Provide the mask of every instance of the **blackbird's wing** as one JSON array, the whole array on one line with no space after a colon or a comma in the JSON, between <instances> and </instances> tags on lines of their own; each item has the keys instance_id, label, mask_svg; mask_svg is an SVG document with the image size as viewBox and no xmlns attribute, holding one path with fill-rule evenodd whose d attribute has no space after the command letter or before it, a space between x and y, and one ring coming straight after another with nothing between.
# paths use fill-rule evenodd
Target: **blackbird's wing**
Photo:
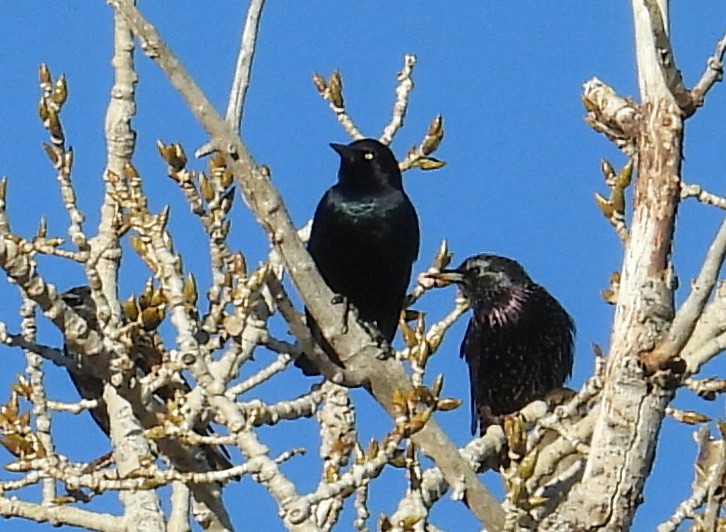
<instances>
[{"instance_id":1,"label":"blackbird's wing","mask_svg":"<svg viewBox=\"0 0 726 532\"><path fill-rule=\"evenodd\" d=\"M418 221L415 209L403 191L390 189L373 196L358 196L346 192L336 185L326 192L316 208L308 249L326 283L336 293L342 295L358 309L360 319L369 323L375 323L384 338L389 342L393 340L410 280L412 264L417 258L420 240ZM314 338L333 362L340 364L338 357L322 336L307 308L306 315ZM317 371L305 356L300 356L295 363L307 375L318 375Z\"/></svg>"}]
</instances>

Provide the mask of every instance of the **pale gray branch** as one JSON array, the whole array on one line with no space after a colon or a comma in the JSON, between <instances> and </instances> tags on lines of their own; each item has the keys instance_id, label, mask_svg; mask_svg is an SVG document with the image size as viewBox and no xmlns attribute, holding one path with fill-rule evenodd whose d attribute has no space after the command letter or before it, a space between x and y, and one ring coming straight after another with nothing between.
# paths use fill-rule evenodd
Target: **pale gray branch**
<instances>
[{"instance_id":1,"label":"pale gray branch","mask_svg":"<svg viewBox=\"0 0 726 532\"><path fill-rule=\"evenodd\" d=\"M615 90L597 78L592 78L583 85L583 100L587 113L585 120L592 128L605 135L630 157L634 156L636 152L635 140L641 115L639 109L633 101L616 94Z\"/></svg>"},{"instance_id":2,"label":"pale gray branch","mask_svg":"<svg viewBox=\"0 0 726 532\"><path fill-rule=\"evenodd\" d=\"M395 412L393 400L394 392L410 388L410 382L399 362L391 360L377 360L381 350L357 322L349 318L347 332L343 334L340 325L343 321L343 309L329 308L333 295L320 277L309 255L301 242L279 195L266 175L257 169L248 151L222 118L215 112L213 107L154 29L127 0L111 0L111 4L128 20L146 52L165 72L172 83L187 101L190 108L212 137L215 145L225 153L230 167L240 181L245 198L274 245L278 248L288 267L291 277L325 336L344 362L352 367L366 368L371 391L389 412ZM500 506L461 457L433 418L413 438L423 452L436 461L452 484L464 487L468 505L481 521L496 531L501 525L503 516ZM221 397L211 396L210 404L223 406ZM243 426L243 420L232 419L230 428ZM279 501L292 500L290 493L280 494ZM288 486L293 493L295 486Z\"/></svg>"},{"instance_id":3,"label":"pale gray branch","mask_svg":"<svg viewBox=\"0 0 726 532\"><path fill-rule=\"evenodd\" d=\"M679 70L677 69L665 19L657 0L643 0L649 15L656 55L665 83L679 107L684 113L686 117L692 115L696 108L692 99L691 93L686 88ZM667 3L663 3L664 7L667 10Z\"/></svg>"},{"instance_id":4,"label":"pale gray branch","mask_svg":"<svg viewBox=\"0 0 726 532\"><path fill-rule=\"evenodd\" d=\"M48 523L55 526L68 525L101 532L124 532L128 529L123 518L108 514L83 510L70 506L49 506L21 501L15 498L0 497L0 515L7 517L18 517L41 523Z\"/></svg>"},{"instance_id":5,"label":"pale gray branch","mask_svg":"<svg viewBox=\"0 0 726 532\"><path fill-rule=\"evenodd\" d=\"M264 6L264 0L251 0L248 10L242 36L235 74L227 110L226 119L236 133L240 133L245 99L249 83L257 39L257 34L261 13Z\"/></svg>"},{"instance_id":6,"label":"pale gray branch","mask_svg":"<svg viewBox=\"0 0 726 532\"><path fill-rule=\"evenodd\" d=\"M710 193L697 184L681 184L681 198L684 199L691 197L695 197L698 201L707 205L712 205L722 209L726 210L726 198Z\"/></svg>"},{"instance_id":7,"label":"pale gray branch","mask_svg":"<svg viewBox=\"0 0 726 532\"><path fill-rule=\"evenodd\" d=\"M691 96L695 105L699 106L703 105L704 100L707 93L715 84L723 79L723 73L724 69L723 62L723 58L726 51L726 32L717 43L714 54L707 59L707 69L697 83L691 90Z\"/></svg>"},{"instance_id":8,"label":"pale gray branch","mask_svg":"<svg viewBox=\"0 0 726 532\"><path fill-rule=\"evenodd\" d=\"M240 133L244 109L244 104L250 80L251 72L256 46L259 23L265 0L251 0L247 13L243 30L237 62L226 114L226 120L237 134ZM199 158L209 154L213 149L211 143L207 143L196 151L195 156Z\"/></svg>"},{"instance_id":9,"label":"pale gray branch","mask_svg":"<svg viewBox=\"0 0 726 532\"><path fill-rule=\"evenodd\" d=\"M698 276L692 284L691 291L687 298L678 310L669 331L668 339L660 345L653 352L645 354L642 361L652 370L656 369L663 365L666 361L679 354L692 335L699 319L714 288L726 254L726 217L709 248Z\"/></svg>"},{"instance_id":10,"label":"pale gray branch","mask_svg":"<svg viewBox=\"0 0 726 532\"><path fill-rule=\"evenodd\" d=\"M389 145L397 132L402 127L408 104L410 91L413 89L414 84L411 75L416 62L416 56L412 54L407 54L404 58L404 64L402 69L397 76L399 83L396 90L396 97L391 120L382 133L379 139L382 144Z\"/></svg>"}]
</instances>

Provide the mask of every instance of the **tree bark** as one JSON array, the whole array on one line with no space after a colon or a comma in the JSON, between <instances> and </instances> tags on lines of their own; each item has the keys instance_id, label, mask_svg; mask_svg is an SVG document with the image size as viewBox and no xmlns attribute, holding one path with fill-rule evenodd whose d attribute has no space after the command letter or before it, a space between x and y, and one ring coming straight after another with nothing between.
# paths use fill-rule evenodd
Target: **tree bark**
<instances>
[{"instance_id":1,"label":"tree bark","mask_svg":"<svg viewBox=\"0 0 726 532\"><path fill-rule=\"evenodd\" d=\"M683 131L682 114L669 88L658 54L652 19L644 0L633 0L633 7L641 100L641 119L637 139L637 178L634 194L634 210L630 238L626 245L602 401L602 409L594 431L590 452L582 481L544 525L547 530L624 530L629 528L636 509L642 501L642 491L653 462L659 432L666 408L676 391L660 375L648 376L640 363L641 354L650 352L662 341L673 318L673 288L670 259L672 240L679 197ZM658 0L663 26L667 28L667 0Z\"/></svg>"}]
</instances>

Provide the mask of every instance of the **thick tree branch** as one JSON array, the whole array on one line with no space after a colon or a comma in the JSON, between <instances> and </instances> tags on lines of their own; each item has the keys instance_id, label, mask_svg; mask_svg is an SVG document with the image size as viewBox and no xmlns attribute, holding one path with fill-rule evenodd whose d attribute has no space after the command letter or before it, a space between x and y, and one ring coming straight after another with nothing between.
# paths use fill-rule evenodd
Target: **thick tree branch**
<instances>
[{"instance_id":1,"label":"thick tree branch","mask_svg":"<svg viewBox=\"0 0 726 532\"><path fill-rule=\"evenodd\" d=\"M40 523L49 523L55 526L64 525L76 526L89 530L96 530L102 532L123 532L128 530L124 519L108 514L103 514L96 512L91 512L68 506L48 506L21 501L15 498L0 497L0 515L7 517L20 517ZM135 523L136 527L142 523Z\"/></svg>"},{"instance_id":2,"label":"thick tree branch","mask_svg":"<svg viewBox=\"0 0 726 532\"><path fill-rule=\"evenodd\" d=\"M596 131L604 134L631 158L636 152L635 142L641 117L640 110L633 101L616 94L615 90L596 78L592 78L583 85L583 102L587 112L584 120Z\"/></svg>"},{"instance_id":3,"label":"thick tree branch","mask_svg":"<svg viewBox=\"0 0 726 532\"><path fill-rule=\"evenodd\" d=\"M696 108L690 93L685 86L680 71L676 68L675 58L669 38L667 25L657 0L643 0L649 17L656 54L665 84L671 93L677 105L683 112L686 118L692 115Z\"/></svg>"},{"instance_id":4,"label":"thick tree branch","mask_svg":"<svg viewBox=\"0 0 726 532\"><path fill-rule=\"evenodd\" d=\"M134 32L139 38L145 51L165 72L172 83L187 101L191 110L213 138L213 142L228 158L229 164L240 181L245 199L285 261L295 284L325 336L347 365L365 370L369 380L369 390L390 413L394 413L393 393L410 388L410 381L400 363L394 360L378 360L381 350L355 320L348 319L346 335L341 332L344 315L343 310L331 309L329 303L333 298L333 294L320 277L312 260L301 242L279 195L265 175L257 169L250 154L226 123L216 112L198 87L152 27L127 0L111 0L111 4L127 19ZM501 507L482 485L476 475L459 455L456 449L436 423L432 420L412 438L442 469L451 484L461 488L469 507L490 530L497 530L502 526Z\"/></svg>"},{"instance_id":5,"label":"thick tree branch","mask_svg":"<svg viewBox=\"0 0 726 532\"><path fill-rule=\"evenodd\" d=\"M111 321L104 324L113 339L113 328L120 320L120 310L116 293L118 270L121 253L116 229L118 206L111 196L112 185L107 178L110 172L123 176L124 168L130 163L135 147L136 134L131 125L132 119L136 113L135 86L138 79L135 71L133 35L126 20L114 12L114 42L112 63L114 70L114 81L105 118L105 135L107 147L107 170L104 174L105 190L100 219L98 234L89 241L92 259L87 265L89 282L99 309L111 312ZM141 467L140 457L152 454L148 442L142 436L138 421L132 414L131 405L108 384L103 392L110 420L110 435L114 451L114 457L121 474L126 475ZM134 522L143 523L150 530L163 530L165 526L163 513L158 495L152 490L133 492L121 492L120 498L124 506L124 517ZM103 291L103 301L98 301L99 291Z\"/></svg>"},{"instance_id":6,"label":"thick tree branch","mask_svg":"<svg viewBox=\"0 0 726 532\"><path fill-rule=\"evenodd\" d=\"M665 335L673 316L670 254L680 193L680 178L683 130L682 113L665 78L658 53L652 19L643 0L632 0L635 30L642 117L637 138L638 162L630 240L625 251L600 414L596 421L589 454L582 480L543 525L546 530L569 530L592 529L624 530L629 528L636 510L642 501L643 486L652 466L658 435L666 408L675 393L672 386L663 386L664 380L651 379L641 368L639 356L654 349ZM667 0L657 0L664 28L668 26Z\"/></svg>"}]
</instances>

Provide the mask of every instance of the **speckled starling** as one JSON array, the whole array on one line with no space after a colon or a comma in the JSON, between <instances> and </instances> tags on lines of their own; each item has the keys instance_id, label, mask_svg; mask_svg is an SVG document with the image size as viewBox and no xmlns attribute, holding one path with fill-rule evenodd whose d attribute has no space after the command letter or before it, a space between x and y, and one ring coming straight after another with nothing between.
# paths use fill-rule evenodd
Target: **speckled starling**
<instances>
[{"instance_id":1,"label":"speckled starling","mask_svg":"<svg viewBox=\"0 0 726 532\"><path fill-rule=\"evenodd\" d=\"M110 424L107 408L103 399L104 381L87 371L83 371L84 356L73 352L66 343L64 347L64 354L75 361L78 366L79 372L68 370L69 375L78 392L83 399L98 401L98 405L90 410L93 419L105 434L110 435ZM140 377L146 375L162 363L161 352L149 334L142 331L142 333L134 337L134 344L130 354ZM95 304L91 296L90 288L86 286L78 286L61 294L62 299L81 317L85 320L90 328L98 331L98 323ZM220 470L232 467L225 449L220 446L202 446L204 456L211 469ZM155 391L155 399L163 403L174 398L178 390L186 394L191 388L181 375L178 380L163 386ZM212 428L201 425L194 430L199 434L208 435Z\"/></svg>"},{"instance_id":2,"label":"speckled starling","mask_svg":"<svg viewBox=\"0 0 726 532\"><path fill-rule=\"evenodd\" d=\"M546 289L534 282L517 261L496 255L480 254L467 259L455 269L431 275L436 279L448 283L456 283L473 310L461 347L461 355L469 366L472 408L472 434L479 425L482 433L501 416L518 411L532 401L543 399L548 393L560 388L571 373L573 362L573 340L575 327L572 319L561 305Z\"/></svg>"},{"instance_id":3,"label":"speckled starling","mask_svg":"<svg viewBox=\"0 0 726 532\"><path fill-rule=\"evenodd\" d=\"M321 199L314 215L308 249L321 275L332 291L346 298L347 303L355 306L361 320L376 327L386 341L390 343L395 334L410 278L412 266L417 257L419 248L419 233L418 218L413 205L403 189L402 176L395 156L388 147L373 139L362 139L348 145L330 144L341 158L337 184L330 188ZM340 364L339 358L322 336L312 316L307 312L307 320L315 339L333 362ZM307 376L320 374L304 354L295 361Z\"/></svg>"}]
</instances>

